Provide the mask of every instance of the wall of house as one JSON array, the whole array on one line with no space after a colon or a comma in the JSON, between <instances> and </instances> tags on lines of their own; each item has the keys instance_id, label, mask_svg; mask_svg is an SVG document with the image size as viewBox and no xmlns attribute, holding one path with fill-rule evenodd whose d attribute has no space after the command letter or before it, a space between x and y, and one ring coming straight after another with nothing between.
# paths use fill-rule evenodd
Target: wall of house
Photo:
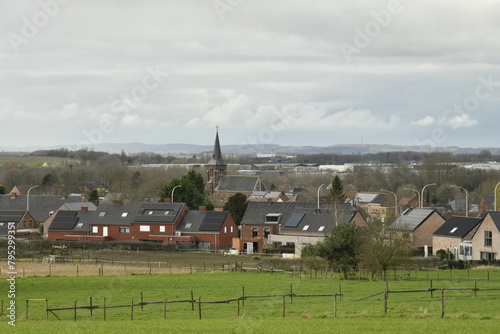
<instances>
[{"instance_id":1,"label":"wall of house","mask_svg":"<svg viewBox=\"0 0 500 334\"><path fill-rule=\"evenodd\" d=\"M34 219L29 212L26 212L19 224L18 223L17 229L33 229L38 227L37 224Z\"/></svg>"},{"instance_id":2,"label":"wall of house","mask_svg":"<svg viewBox=\"0 0 500 334\"><path fill-rule=\"evenodd\" d=\"M484 219L477 230L472 239L472 260L481 260L481 252L496 253L496 259L500 259L499 253L500 251L500 233L497 228L490 215L488 214ZM485 246L485 231L492 231L492 246Z\"/></svg>"},{"instance_id":3,"label":"wall of house","mask_svg":"<svg viewBox=\"0 0 500 334\"><path fill-rule=\"evenodd\" d=\"M436 251L441 249L448 250L453 253L454 253L454 247L459 248L459 245L462 240L461 238L456 238L440 236L433 236L433 240L432 245L433 253L436 254Z\"/></svg>"},{"instance_id":4,"label":"wall of house","mask_svg":"<svg viewBox=\"0 0 500 334\"><path fill-rule=\"evenodd\" d=\"M433 243L433 234L446 220L436 212L433 212L430 217L429 217L419 226L413 231L412 236L413 242L413 247L417 249L423 248L426 244L428 247L432 247ZM434 250L428 252L431 254L435 254Z\"/></svg>"},{"instance_id":5,"label":"wall of house","mask_svg":"<svg viewBox=\"0 0 500 334\"><path fill-rule=\"evenodd\" d=\"M255 227L258 231L256 237L261 237L259 238L265 239L265 229L269 228L270 231L269 234L279 234L280 232L280 228L279 224L244 224L246 225L242 225L242 229L241 238L244 239L248 239L255 238L252 231Z\"/></svg>"}]
</instances>

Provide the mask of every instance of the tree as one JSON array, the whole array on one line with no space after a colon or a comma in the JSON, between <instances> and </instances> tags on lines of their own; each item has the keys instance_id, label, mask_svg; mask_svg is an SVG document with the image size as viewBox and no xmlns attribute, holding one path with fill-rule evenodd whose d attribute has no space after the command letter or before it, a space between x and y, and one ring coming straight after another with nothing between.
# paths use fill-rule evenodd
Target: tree
<instances>
[{"instance_id":1,"label":"tree","mask_svg":"<svg viewBox=\"0 0 500 334\"><path fill-rule=\"evenodd\" d=\"M342 182L339 177L340 176L336 175L331 183L330 196L331 201L336 204L340 204L345 203L346 197L346 195L344 191Z\"/></svg>"},{"instance_id":2,"label":"tree","mask_svg":"<svg viewBox=\"0 0 500 334\"><path fill-rule=\"evenodd\" d=\"M248 205L246 195L241 193L237 193L227 199L229 200L224 204L223 211L229 211L236 225L240 225L242 219Z\"/></svg>"},{"instance_id":3,"label":"tree","mask_svg":"<svg viewBox=\"0 0 500 334\"><path fill-rule=\"evenodd\" d=\"M99 205L99 196L98 191L94 189L94 191L93 189L89 195L89 196L88 200L97 206Z\"/></svg>"},{"instance_id":4,"label":"tree","mask_svg":"<svg viewBox=\"0 0 500 334\"><path fill-rule=\"evenodd\" d=\"M172 178L169 183L163 186L159 195L162 201L166 198L170 198L172 191L176 186L181 186L176 189L174 194L175 198L174 197L175 202L184 202L191 209L197 209L201 206L205 206L209 209L213 209L213 204L208 199L205 189L205 183L201 174L191 169L189 172L180 178Z\"/></svg>"},{"instance_id":5,"label":"tree","mask_svg":"<svg viewBox=\"0 0 500 334\"><path fill-rule=\"evenodd\" d=\"M333 227L331 233L326 235L324 240L316 244L316 254L326 260L330 268L339 269L347 279L349 271L356 268L359 261L358 253L359 247L359 233L358 229L354 223L347 223Z\"/></svg>"},{"instance_id":6,"label":"tree","mask_svg":"<svg viewBox=\"0 0 500 334\"><path fill-rule=\"evenodd\" d=\"M382 279L386 281L386 274L389 267L409 257L411 250L411 238L409 232L392 230L387 228L382 222L373 222L369 228L363 230L360 245L360 252L361 264L372 272L373 275L378 272L382 272Z\"/></svg>"}]
</instances>

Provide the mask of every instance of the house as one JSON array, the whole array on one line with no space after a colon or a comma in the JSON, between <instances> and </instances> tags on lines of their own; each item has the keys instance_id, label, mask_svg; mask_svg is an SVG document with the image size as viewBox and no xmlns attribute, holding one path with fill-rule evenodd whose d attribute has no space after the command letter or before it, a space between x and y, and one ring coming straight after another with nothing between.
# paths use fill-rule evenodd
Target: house
<instances>
[{"instance_id":1,"label":"house","mask_svg":"<svg viewBox=\"0 0 500 334\"><path fill-rule=\"evenodd\" d=\"M482 218L458 216L453 216L433 233L433 238L432 249L436 251L442 249L450 252L454 255L454 259L465 260L472 260L472 236L478 228Z\"/></svg>"},{"instance_id":2,"label":"house","mask_svg":"<svg viewBox=\"0 0 500 334\"><path fill-rule=\"evenodd\" d=\"M65 203L71 203L82 202L83 198L79 195L64 196L48 195L29 195L29 211L35 221L40 223L44 222L58 209ZM27 210L28 204L28 199L27 195L0 195L0 207L3 210Z\"/></svg>"},{"instance_id":3,"label":"house","mask_svg":"<svg viewBox=\"0 0 500 334\"><path fill-rule=\"evenodd\" d=\"M270 201L275 202L284 202L288 201L288 197L282 192L276 191L255 191L248 197L248 201L261 202L266 202Z\"/></svg>"},{"instance_id":4,"label":"house","mask_svg":"<svg viewBox=\"0 0 500 334\"><path fill-rule=\"evenodd\" d=\"M493 210L495 209L494 202L494 197L483 197L479 203L478 207L478 211L482 213L486 213L488 211Z\"/></svg>"},{"instance_id":5,"label":"house","mask_svg":"<svg viewBox=\"0 0 500 334\"><path fill-rule=\"evenodd\" d=\"M78 211L58 211L53 220L48 230L48 240L84 241L143 241L173 244L179 246L200 247L204 249L211 248L229 248L232 238L238 235L237 227L229 213L220 211L189 211L185 203L157 203L125 204L118 201L112 204L102 204L94 211L89 211L85 207Z\"/></svg>"},{"instance_id":6,"label":"house","mask_svg":"<svg viewBox=\"0 0 500 334\"><path fill-rule=\"evenodd\" d=\"M89 202L76 202L74 203L65 203L55 211L55 213L50 216L43 224L43 236L46 238L48 234L48 230L50 226L50 225L55 217L55 214L59 211L76 211L80 210L95 211L97 208L93 203Z\"/></svg>"},{"instance_id":7,"label":"house","mask_svg":"<svg viewBox=\"0 0 500 334\"><path fill-rule=\"evenodd\" d=\"M389 227L390 229L404 232L408 232L411 234L412 242L412 247L418 250L424 255L426 247L429 254L433 254L433 234L438 228L442 226L445 221L444 217L437 211L428 208L416 208L405 210Z\"/></svg>"},{"instance_id":8,"label":"house","mask_svg":"<svg viewBox=\"0 0 500 334\"><path fill-rule=\"evenodd\" d=\"M398 200L398 208L403 211L409 208L418 208L419 206L419 196L417 195L415 195L411 197L404 197Z\"/></svg>"},{"instance_id":9,"label":"house","mask_svg":"<svg viewBox=\"0 0 500 334\"><path fill-rule=\"evenodd\" d=\"M19 237L21 235L28 234L39 233L38 225L30 213L30 212L22 210L0 210L0 237L5 237L8 235L8 231L12 229L8 224L14 224L16 232L16 237Z\"/></svg>"},{"instance_id":10,"label":"house","mask_svg":"<svg viewBox=\"0 0 500 334\"><path fill-rule=\"evenodd\" d=\"M359 208L364 210L369 220L379 220L384 221L391 216L395 217L395 209L396 211L396 216L398 211L395 202L395 197L391 194L387 193L365 192L358 192L355 196L351 201L353 203Z\"/></svg>"},{"instance_id":11,"label":"house","mask_svg":"<svg viewBox=\"0 0 500 334\"><path fill-rule=\"evenodd\" d=\"M231 247L233 238L238 237L238 230L237 226L229 213L224 211L197 211L191 210L186 212L176 231L178 237L190 237L189 241L186 246L209 250L210 249L228 249ZM178 243L186 243L180 241Z\"/></svg>"},{"instance_id":12,"label":"house","mask_svg":"<svg viewBox=\"0 0 500 334\"><path fill-rule=\"evenodd\" d=\"M500 212L494 211L489 211L479 225L471 239L472 243L472 260L483 260L490 261L499 259L498 254L500 251Z\"/></svg>"},{"instance_id":13,"label":"house","mask_svg":"<svg viewBox=\"0 0 500 334\"><path fill-rule=\"evenodd\" d=\"M303 247L321 242L326 234L330 233L335 226L343 224L352 223L359 227L368 227L369 225L359 211L353 209L350 204L340 204L336 205L332 205L327 209L316 210L296 208L292 214L282 227L279 234L273 234L269 235L269 241L276 248L290 247L293 251L295 255L300 256Z\"/></svg>"},{"instance_id":14,"label":"house","mask_svg":"<svg viewBox=\"0 0 500 334\"><path fill-rule=\"evenodd\" d=\"M337 211L330 208L317 209L317 204L313 203L281 202L249 202L246 210L241 222L241 237L233 247L242 251L251 252L261 252L264 246L265 241L276 242L276 247L288 246L294 250L296 244L315 243L314 241L303 242L297 239L297 236L304 237L318 237L322 239L323 235L328 232L335 223L344 223L348 221L356 221L357 225L362 226L368 226L365 219L358 211L354 211L350 204L345 204L337 205ZM298 219L300 215L300 219L297 226L291 226L290 220ZM311 229L303 230L304 225L309 225ZM325 226L320 232L319 230L321 226ZM289 235L288 239L285 235ZM309 223L311 219L313 222Z\"/></svg>"}]
</instances>

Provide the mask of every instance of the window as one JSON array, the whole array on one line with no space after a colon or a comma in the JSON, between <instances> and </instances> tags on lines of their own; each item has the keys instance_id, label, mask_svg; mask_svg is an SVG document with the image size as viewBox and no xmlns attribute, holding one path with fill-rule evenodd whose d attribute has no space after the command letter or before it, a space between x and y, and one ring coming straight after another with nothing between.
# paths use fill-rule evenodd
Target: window
<instances>
[{"instance_id":1,"label":"window","mask_svg":"<svg viewBox=\"0 0 500 334\"><path fill-rule=\"evenodd\" d=\"M268 238L268 236L270 233L270 228L265 228L264 231L264 237L267 238Z\"/></svg>"},{"instance_id":2,"label":"window","mask_svg":"<svg viewBox=\"0 0 500 334\"><path fill-rule=\"evenodd\" d=\"M165 232L166 229L165 226L159 226L159 232Z\"/></svg>"},{"instance_id":3,"label":"window","mask_svg":"<svg viewBox=\"0 0 500 334\"><path fill-rule=\"evenodd\" d=\"M79 223L76 225L77 228L81 228L83 225L83 223Z\"/></svg>"},{"instance_id":4,"label":"window","mask_svg":"<svg viewBox=\"0 0 500 334\"><path fill-rule=\"evenodd\" d=\"M169 211L165 211L164 214L165 216L169 214Z\"/></svg>"},{"instance_id":5,"label":"window","mask_svg":"<svg viewBox=\"0 0 500 334\"><path fill-rule=\"evenodd\" d=\"M128 227L120 227L119 229L119 233L124 234L130 233L130 228Z\"/></svg>"},{"instance_id":6,"label":"window","mask_svg":"<svg viewBox=\"0 0 500 334\"><path fill-rule=\"evenodd\" d=\"M271 213L266 215L266 223L275 223L279 222L279 221L281 214L277 213Z\"/></svg>"},{"instance_id":7,"label":"window","mask_svg":"<svg viewBox=\"0 0 500 334\"><path fill-rule=\"evenodd\" d=\"M309 227L309 225L305 225L302 230L305 231L307 231Z\"/></svg>"},{"instance_id":8,"label":"window","mask_svg":"<svg viewBox=\"0 0 500 334\"><path fill-rule=\"evenodd\" d=\"M123 212L121 216L123 218L128 216L128 212Z\"/></svg>"},{"instance_id":9,"label":"window","mask_svg":"<svg viewBox=\"0 0 500 334\"><path fill-rule=\"evenodd\" d=\"M321 226L318 228L318 232L319 230L320 232L324 230L325 228L325 226Z\"/></svg>"},{"instance_id":10,"label":"window","mask_svg":"<svg viewBox=\"0 0 500 334\"><path fill-rule=\"evenodd\" d=\"M459 228L455 227L449 232L451 233L453 233Z\"/></svg>"},{"instance_id":11,"label":"window","mask_svg":"<svg viewBox=\"0 0 500 334\"><path fill-rule=\"evenodd\" d=\"M227 226L225 226L224 228L224 232L226 235L227 231Z\"/></svg>"},{"instance_id":12,"label":"window","mask_svg":"<svg viewBox=\"0 0 500 334\"><path fill-rule=\"evenodd\" d=\"M484 246L491 247L492 245L492 231L485 231L484 234Z\"/></svg>"},{"instance_id":13,"label":"window","mask_svg":"<svg viewBox=\"0 0 500 334\"><path fill-rule=\"evenodd\" d=\"M150 226L148 225L140 225L139 230L141 232L150 232Z\"/></svg>"},{"instance_id":14,"label":"window","mask_svg":"<svg viewBox=\"0 0 500 334\"><path fill-rule=\"evenodd\" d=\"M98 226L92 226L92 233L99 233L99 229Z\"/></svg>"},{"instance_id":15,"label":"window","mask_svg":"<svg viewBox=\"0 0 500 334\"><path fill-rule=\"evenodd\" d=\"M481 260L492 261L496 260L496 253L486 252L481 252L480 255Z\"/></svg>"},{"instance_id":16,"label":"window","mask_svg":"<svg viewBox=\"0 0 500 334\"><path fill-rule=\"evenodd\" d=\"M258 228L252 228L252 238L254 238L258 237Z\"/></svg>"},{"instance_id":17,"label":"window","mask_svg":"<svg viewBox=\"0 0 500 334\"><path fill-rule=\"evenodd\" d=\"M185 228L187 229L191 228L192 224L193 223L186 223Z\"/></svg>"},{"instance_id":18,"label":"window","mask_svg":"<svg viewBox=\"0 0 500 334\"><path fill-rule=\"evenodd\" d=\"M150 211L149 210L148 215L152 215L154 212L155 211Z\"/></svg>"},{"instance_id":19,"label":"window","mask_svg":"<svg viewBox=\"0 0 500 334\"><path fill-rule=\"evenodd\" d=\"M104 217L106 214L106 212L104 211L99 213L99 217Z\"/></svg>"},{"instance_id":20,"label":"window","mask_svg":"<svg viewBox=\"0 0 500 334\"><path fill-rule=\"evenodd\" d=\"M231 226L230 229L230 233L233 233L234 231L234 226Z\"/></svg>"}]
</instances>

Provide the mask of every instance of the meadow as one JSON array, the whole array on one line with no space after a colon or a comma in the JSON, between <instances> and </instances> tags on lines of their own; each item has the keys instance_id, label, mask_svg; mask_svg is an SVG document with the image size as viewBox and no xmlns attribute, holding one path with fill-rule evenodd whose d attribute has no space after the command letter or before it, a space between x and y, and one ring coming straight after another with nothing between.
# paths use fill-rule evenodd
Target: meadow
<instances>
[{"instance_id":1,"label":"meadow","mask_svg":"<svg viewBox=\"0 0 500 334\"><path fill-rule=\"evenodd\" d=\"M18 278L16 282L17 302L17 315L16 332L32 333L39 331L46 333L134 333L138 331L152 333L328 333L332 332L351 333L367 332L374 333L497 333L500 316L499 290L477 291L476 296L472 290L445 290L445 317L441 318L441 288L471 288L487 289L500 288L500 271L492 269L476 270L418 272L417 277L410 280L373 281L294 277L286 273L243 273L237 272L152 275L102 276L92 277L34 277ZM142 295L145 302L191 300L191 290L195 301L201 300L202 316L200 321L198 305L189 303L166 303L166 320L162 303L133 307L133 321L130 307L106 308L106 322L102 309L88 310L78 310L75 322L73 309L50 312L46 322L45 301L31 301L29 305L29 320L26 320L25 299L48 299L49 308L62 307L72 307L77 300L78 306L89 305L91 296L93 305L102 306L105 298L107 306L129 305L139 303ZM434 290L432 297L430 292L400 293L390 293L387 303L387 313L384 312L384 294L378 294L387 288L391 291L416 290L425 290L429 288L431 279ZM335 313L333 296L282 298L291 291L297 295L324 294L338 294ZM238 298L244 297L270 295L274 297L244 299L240 304L238 318L238 303L234 301L227 303L204 303ZM0 323L0 333L13 328L7 324L7 318L3 317ZM7 285L3 279L0 288L5 300ZM286 306L283 318L283 301Z\"/></svg>"}]
</instances>

